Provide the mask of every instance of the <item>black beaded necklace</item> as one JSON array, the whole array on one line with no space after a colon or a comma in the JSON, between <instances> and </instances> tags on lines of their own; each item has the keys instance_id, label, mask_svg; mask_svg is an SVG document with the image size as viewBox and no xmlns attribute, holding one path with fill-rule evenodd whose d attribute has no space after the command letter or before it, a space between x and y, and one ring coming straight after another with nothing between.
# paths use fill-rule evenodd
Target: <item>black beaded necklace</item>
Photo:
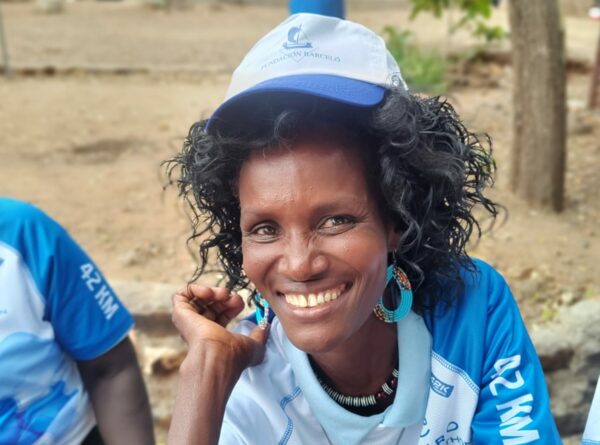
<instances>
[{"instance_id":1,"label":"black beaded necklace","mask_svg":"<svg viewBox=\"0 0 600 445\"><path fill-rule=\"evenodd\" d=\"M397 362L391 374L377 391L373 394L361 396L350 396L342 394L335 390L326 380L318 366L311 358L310 363L321 386L328 395L341 406L350 411L360 415L371 415L382 412L393 403L398 382L398 364Z\"/></svg>"}]
</instances>

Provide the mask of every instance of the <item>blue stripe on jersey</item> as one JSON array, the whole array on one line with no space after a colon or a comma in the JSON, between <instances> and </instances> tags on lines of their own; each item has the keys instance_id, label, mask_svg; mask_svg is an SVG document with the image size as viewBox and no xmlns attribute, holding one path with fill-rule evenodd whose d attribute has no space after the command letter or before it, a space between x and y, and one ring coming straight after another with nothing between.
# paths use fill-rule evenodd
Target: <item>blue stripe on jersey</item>
<instances>
[{"instance_id":1,"label":"blue stripe on jersey","mask_svg":"<svg viewBox=\"0 0 600 445\"><path fill-rule=\"evenodd\" d=\"M292 393L284 397L280 402L280 406L282 410L287 418L287 424L286 429L283 435L278 444L279 445L285 445L289 440L293 431L293 424L292 420L289 416L285 411L286 406L298 396L301 392L300 387L296 386Z\"/></svg>"}]
</instances>

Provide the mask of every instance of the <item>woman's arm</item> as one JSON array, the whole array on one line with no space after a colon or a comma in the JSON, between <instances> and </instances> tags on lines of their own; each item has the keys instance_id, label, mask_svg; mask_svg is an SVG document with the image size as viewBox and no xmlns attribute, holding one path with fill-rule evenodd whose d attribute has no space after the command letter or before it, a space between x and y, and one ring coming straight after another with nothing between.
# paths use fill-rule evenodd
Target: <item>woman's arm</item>
<instances>
[{"instance_id":1,"label":"woman's arm","mask_svg":"<svg viewBox=\"0 0 600 445\"><path fill-rule=\"evenodd\" d=\"M218 442L227 401L243 370L247 367L259 364L263 358L267 332L258 327L248 336L233 333L225 329L226 324L243 309L243 302L239 296L230 294L226 288L210 288L193 285L173 296L173 321L189 348L188 354L181 366L175 405L168 438L169 445L214 445Z\"/></svg>"},{"instance_id":2,"label":"woman's arm","mask_svg":"<svg viewBox=\"0 0 600 445\"><path fill-rule=\"evenodd\" d=\"M134 349L128 337L113 348L96 359L77 362L85 387L89 393L100 432L107 445L154 445L153 427L150 407L146 391Z\"/></svg>"},{"instance_id":3,"label":"woman's arm","mask_svg":"<svg viewBox=\"0 0 600 445\"><path fill-rule=\"evenodd\" d=\"M220 432L227 400L241 373L234 357L229 357L217 348L213 350L205 350L201 352L190 352L180 367L179 381L172 420L169 432L169 445L188 444L207 445L217 444Z\"/></svg>"}]
</instances>

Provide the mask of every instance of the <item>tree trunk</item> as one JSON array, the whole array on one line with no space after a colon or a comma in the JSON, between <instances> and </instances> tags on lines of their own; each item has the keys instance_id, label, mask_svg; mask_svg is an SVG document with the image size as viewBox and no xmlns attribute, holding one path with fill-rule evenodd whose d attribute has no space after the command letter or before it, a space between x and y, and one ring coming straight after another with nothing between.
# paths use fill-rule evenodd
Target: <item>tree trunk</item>
<instances>
[{"instance_id":1,"label":"tree trunk","mask_svg":"<svg viewBox=\"0 0 600 445\"><path fill-rule=\"evenodd\" d=\"M513 101L514 105L513 128L513 145L511 175L511 185L514 192L536 207L544 207L559 211L563 209L566 150L566 109L565 92L566 86L564 44L564 34L557 0L510 0L509 5L509 15L511 31L514 78Z\"/></svg>"},{"instance_id":2,"label":"tree trunk","mask_svg":"<svg viewBox=\"0 0 600 445\"><path fill-rule=\"evenodd\" d=\"M589 108L593 110L598 106L600 106L600 31L598 35L598 40L596 46L596 52L595 63L592 72L592 78L590 88L588 103Z\"/></svg>"}]
</instances>

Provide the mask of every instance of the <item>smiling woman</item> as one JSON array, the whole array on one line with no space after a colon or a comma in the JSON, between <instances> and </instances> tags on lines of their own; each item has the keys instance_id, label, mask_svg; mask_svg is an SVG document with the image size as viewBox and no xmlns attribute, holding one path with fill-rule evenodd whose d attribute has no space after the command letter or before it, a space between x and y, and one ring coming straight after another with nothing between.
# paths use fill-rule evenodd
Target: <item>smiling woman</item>
<instances>
[{"instance_id":1,"label":"smiling woman","mask_svg":"<svg viewBox=\"0 0 600 445\"><path fill-rule=\"evenodd\" d=\"M396 443L400 444L467 443L560 443L551 415L540 365L505 281L485 263L467 257L465 244L478 225L471 212L476 204L495 216L497 206L482 194L495 168L489 151L465 128L451 106L440 99L416 97L406 89L397 66L379 37L355 22L299 13L278 26L251 50L233 76L227 98L210 119L193 125L180 155L171 161L181 192L198 216L193 237L201 237L201 261L195 278L200 278L213 248L229 280L226 288L190 285L174 296L173 321L190 348L184 360L169 439L170 444L308 444ZM257 313L228 332L224 326L244 308L241 298L229 289L250 288ZM293 28L306 53L288 53L289 30ZM315 51L332 57L307 57Z\"/></svg>"}]
</instances>

